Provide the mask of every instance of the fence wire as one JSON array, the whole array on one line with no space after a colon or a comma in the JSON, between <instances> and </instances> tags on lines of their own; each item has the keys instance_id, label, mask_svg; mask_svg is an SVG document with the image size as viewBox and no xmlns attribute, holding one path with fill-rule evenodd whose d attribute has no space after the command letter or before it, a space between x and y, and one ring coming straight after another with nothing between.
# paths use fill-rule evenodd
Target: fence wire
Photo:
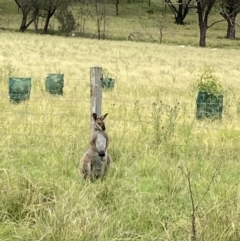
<instances>
[{"instance_id":1,"label":"fence wire","mask_svg":"<svg viewBox=\"0 0 240 241\"><path fill-rule=\"evenodd\" d=\"M169 147L172 152L176 152L176 148L185 148L189 145L197 150L199 146L193 143L184 144L178 143L179 136L181 136L184 129L191 129L193 134L197 133L216 132L220 132L224 133L233 132L232 136L240 136L240 113L238 113L239 103L235 102L235 106L228 106L226 115L223 114L223 119L215 122L201 121L197 121L195 117L197 111L193 108L188 108L189 101L184 109L180 107L179 113L183 113L191 119L186 120L185 118L175 119L173 125L169 127L168 119L160 120L153 116L153 105L156 101L154 100L155 96L142 97L138 98L133 102L129 96L129 92L118 94L117 88L121 87L138 88L145 88L149 87L160 91L162 90L174 92L182 90L181 88L176 88L150 84L141 84L121 82L117 83L116 90L108 91L103 91L103 112L110 112L107 122L109 134L122 136L125 135L125 138L131 138L138 133L144 133L153 139L157 131L161 132L161 128L174 128L171 138L172 144L162 142L157 144L149 143L148 146L162 146ZM9 103L8 94L8 90L0 92L1 108L0 124L1 128L0 132L2 139L20 136L26 137L67 138L71 138L72 141L77 141L77 138L81 138L81 133L89 135L89 115L87 110L90 110L90 98L85 95L81 97L82 92L89 94L90 89L85 87L84 88L78 87L73 92L68 91L62 96L53 96L45 94L41 94L33 89L29 101L15 105ZM215 150L221 153L235 153L240 150L240 146L224 147L224 138L217 146L211 145L202 146L202 149ZM53 132L48 134L44 132L46 127L52 128ZM229 93L225 97L236 98L236 96ZM8 127L12 124L16 124L14 129ZM236 137L236 144L240 142ZM161 126L156 130L156 125ZM72 119L69 123L67 118ZM195 99L193 105L197 104ZM54 133L57 127L58 132ZM130 117L127 113L131 113ZM71 133L67 133L70 129ZM76 133L72 133L75 129ZM193 100L193 93L191 97Z\"/></svg>"}]
</instances>

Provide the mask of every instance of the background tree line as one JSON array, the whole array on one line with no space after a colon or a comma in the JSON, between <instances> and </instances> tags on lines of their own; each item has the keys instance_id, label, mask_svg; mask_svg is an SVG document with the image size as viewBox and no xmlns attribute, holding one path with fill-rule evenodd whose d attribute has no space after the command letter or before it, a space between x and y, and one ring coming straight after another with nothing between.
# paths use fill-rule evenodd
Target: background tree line
<instances>
[{"instance_id":1,"label":"background tree line","mask_svg":"<svg viewBox=\"0 0 240 241\"><path fill-rule=\"evenodd\" d=\"M14 0L22 14L22 18L19 30L22 32L26 31L31 24L34 24L36 33L40 30L38 28L39 18L44 19L44 26L42 32L43 34L47 34L50 20L54 14L60 23L60 27L59 30L66 35L72 32L76 27L76 22L72 13L69 9L69 5L74 9L74 5L79 6L78 12L80 16L80 31L84 33L84 24L87 18L90 17L95 20L98 35L98 39L105 38L105 33L106 17L108 13L108 4L115 4L115 14L119 16L119 0ZM227 21L226 38L231 39L235 38L236 29L237 25L236 18L240 10L240 0L161 0L166 12L168 8L173 13L175 24L184 25L187 16L190 10L195 12L198 20L199 30L199 46L204 47L206 46L206 42L207 30L214 25L220 22ZM213 9L219 13L219 20L209 23L209 16ZM147 0L149 8L152 5L151 0ZM131 4L131 0L126 0L128 4ZM143 3L144 0L140 1Z\"/></svg>"},{"instance_id":2,"label":"background tree line","mask_svg":"<svg viewBox=\"0 0 240 241\"><path fill-rule=\"evenodd\" d=\"M229 39L235 39L235 32L237 24L236 21L236 17L240 10L240 0L178 0L174 1L170 0L164 0L173 13L175 18L175 23L183 25L186 17L190 9L195 9L198 16L198 20L200 35L199 46L206 47L206 34L207 30L215 24L223 21L227 21L228 25L227 26L227 32L226 37ZM213 7L215 7L223 18L218 21L209 24L208 21L209 14L210 14Z\"/></svg>"}]
</instances>

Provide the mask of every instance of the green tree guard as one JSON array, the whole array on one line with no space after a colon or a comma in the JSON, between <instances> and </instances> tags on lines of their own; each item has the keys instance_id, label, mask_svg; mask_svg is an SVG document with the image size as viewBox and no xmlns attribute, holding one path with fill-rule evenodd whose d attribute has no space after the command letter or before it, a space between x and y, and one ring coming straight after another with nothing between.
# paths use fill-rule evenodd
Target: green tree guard
<instances>
[{"instance_id":1,"label":"green tree guard","mask_svg":"<svg viewBox=\"0 0 240 241\"><path fill-rule=\"evenodd\" d=\"M220 119L222 118L223 106L223 95L218 95L218 96L201 91L198 93L197 100L197 111L196 115L197 119L211 118L216 119Z\"/></svg>"},{"instance_id":2,"label":"green tree guard","mask_svg":"<svg viewBox=\"0 0 240 241\"><path fill-rule=\"evenodd\" d=\"M20 102L28 100L30 98L31 86L31 78L29 77L10 77L9 80L9 93L10 101L16 103L20 103Z\"/></svg>"},{"instance_id":3,"label":"green tree guard","mask_svg":"<svg viewBox=\"0 0 240 241\"><path fill-rule=\"evenodd\" d=\"M46 78L45 85L46 91L52 94L63 95L64 79L64 74L48 74L48 76Z\"/></svg>"},{"instance_id":4,"label":"green tree guard","mask_svg":"<svg viewBox=\"0 0 240 241\"><path fill-rule=\"evenodd\" d=\"M107 89L113 89L115 84L115 80L111 78L104 78L102 82L102 88Z\"/></svg>"}]
</instances>

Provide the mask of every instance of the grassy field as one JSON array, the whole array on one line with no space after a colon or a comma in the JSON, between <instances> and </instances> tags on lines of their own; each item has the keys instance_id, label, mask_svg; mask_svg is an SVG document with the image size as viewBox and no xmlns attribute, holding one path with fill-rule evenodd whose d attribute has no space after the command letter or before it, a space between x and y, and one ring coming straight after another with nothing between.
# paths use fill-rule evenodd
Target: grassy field
<instances>
[{"instance_id":1,"label":"grassy field","mask_svg":"<svg viewBox=\"0 0 240 241\"><path fill-rule=\"evenodd\" d=\"M139 32L143 42L117 41L103 41L74 37L66 37L16 32L21 18L14 1L0 1L0 9L5 13L0 15L0 27L5 27L0 33L0 200L0 241L125 241L136 240L149 241L197 240L190 236L195 232L198 241L240 241L240 204L239 166L240 132L239 39L231 41L224 39L226 23L213 26L208 33L207 44L210 48L198 48L198 28L194 12L187 17L185 27L172 24L172 15L165 16L168 20L164 26L162 44L152 43L143 28L143 19L149 27L155 15L149 18L147 12L147 3L141 4L120 5L120 16L114 16L113 6L109 10L107 29L108 37L114 40L126 40L130 33ZM114 160L105 183L98 182L88 183L83 181L78 170L79 160L88 147L89 140L90 78L89 70L93 66L101 66L105 73L116 80L114 91L103 91L103 106L102 113L109 113L106 124L110 140L109 152ZM197 77L206 67L211 67L223 85L224 89L224 110L222 120L210 121L197 121L195 117L197 91L195 87ZM31 77L32 81L31 96L29 101L16 105L9 102L8 91L9 76L24 77ZM48 73L64 73L65 83L63 96L52 96L45 92L44 82ZM92 33L96 28L93 21L88 19L85 30ZM50 32L57 29L58 23L52 19ZM158 39L157 28L147 28ZM158 4L153 2L153 8L156 14ZM210 20L218 20L218 15L214 14ZM193 211L196 226L193 232Z\"/></svg>"},{"instance_id":2,"label":"grassy field","mask_svg":"<svg viewBox=\"0 0 240 241\"><path fill-rule=\"evenodd\" d=\"M240 52L236 49L219 49L215 50L145 43L137 43L122 41L104 41L14 33L3 31L0 35L1 48L0 53L0 125L0 241L37 240L51 241L90 240L102 241L153 240L190 240L192 233L192 206L188 183L191 182L192 194L196 219L196 231L198 240L228 240L235 241L240 239L239 212L240 212L239 157L240 134L239 61ZM105 122L110 138L109 152L114 160L105 183L98 182L91 184L84 182L79 174L78 167L79 160L87 148L89 140L89 71L91 66L102 66L105 72L117 80L114 90L103 92L103 113L110 113ZM196 77L207 66L212 68L224 87L224 112L222 121L197 121L195 117L197 92L194 88ZM28 76L32 78L31 99L16 106L8 102L8 80L10 76ZM51 96L45 92L44 81L47 73L65 73L64 96Z\"/></svg>"}]
</instances>

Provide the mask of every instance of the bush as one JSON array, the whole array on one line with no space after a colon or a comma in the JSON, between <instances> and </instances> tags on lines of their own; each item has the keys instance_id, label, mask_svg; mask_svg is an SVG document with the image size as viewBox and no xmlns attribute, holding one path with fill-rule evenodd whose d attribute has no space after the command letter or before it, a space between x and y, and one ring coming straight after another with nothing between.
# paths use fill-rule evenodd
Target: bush
<instances>
[{"instance_id":1,"label":"bush","mask_svg":"<svg viewBox=\"0 0 240 241\"><path fill-rule=\"evenodd\" d=\"M223 94L223 88L220 82L217 77L213 74L211 68L205 68L203 72L198 78L198 82L197 87L198 91L202 92L206 92L210 95L218 96L219 95Z\"/></svg>"},{"instance_id":2,"label":"bush","mask_svg":"<svg viewBox=\"0 0 240 241\"><path fill-rule=\"evenodd\" d=\"M59 25L59 29L62 34L69 35L72 31L76 29L76 22L73 15L71 11L66 11L60 10L56 15L57 20L58 20L61 25L60 27Z\"/></svg>"}]
</instances>

